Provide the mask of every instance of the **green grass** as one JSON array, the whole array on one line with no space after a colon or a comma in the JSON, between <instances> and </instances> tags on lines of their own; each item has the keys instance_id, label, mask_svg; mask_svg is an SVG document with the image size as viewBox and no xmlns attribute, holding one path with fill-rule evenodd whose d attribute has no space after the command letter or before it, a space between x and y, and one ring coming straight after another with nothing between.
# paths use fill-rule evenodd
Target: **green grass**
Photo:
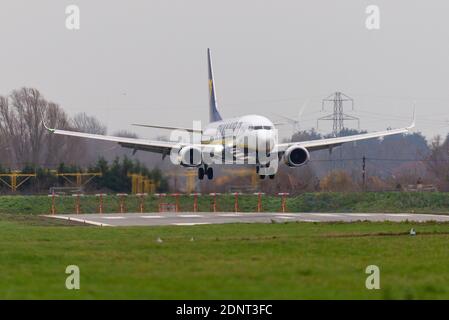
<instances>
[{"instance_id":1,"label":"green grass","mask_svg":"<svg viewBox=\"0 0 449 320\"><path fill-rule=\"evenodd\" d=\"M307 193L287 198L287 210L293 212L405 212L428 213L449 213L449 193L438 192L432 193L378 192L358 193ZM40 214L49 213L51 208L51 198L44 196L0 196L0 213L17 214ZM56 197L56 213L66 214L75 212L75 198L71 196ZM239 199L239 209L243 212L255 211L257 204L257 196L249 195L241 195ZM94 196L86 196L81 198L81 212L92 213L98 211L99 200ZM217 197L218 210L225 211L234 211L234 196L228 194ZM263 211L280 211L280 198L276 196L263 196ZM104 212L119 212L119 199L115 196L107 196L104 200ZM130 195L126 200L126 211L136 213L139 209L139 198ZM183 196L179 198L180 209L184 211L193 211L193 197ZM145 211L150 212L157 211L159 200L153 196L145 197ZM211 211L211 196L204 195L199 198L199 210L206 212ZM173 197L167 197L164 202L176 203Z\"/></svg>"},{"instance_id":2,"label":"green grass","mask_svg":"<svg viewBox=\"0 0 449 320\"><path fill-rule=\"evenodd\" d=\"M119 228L79 227L67 226L64 222L32 216L4 215L0 216L0 299L24 298L28 299L41 298L77 298L208 299L279 299L337 298L374 299L449 298L449 224L383 223L339 223L235 224L182 227L139 227ZM81 272L81 291L65 290L65 267L72 264L79 265ZM381 272L381 290L365 290L365 268L372 264L379 265ZM417 236L408 236L408 230L413 227L419 232ZM162 237L163 243L155 242L158 237Z\"/></svg>"}]
</instances>

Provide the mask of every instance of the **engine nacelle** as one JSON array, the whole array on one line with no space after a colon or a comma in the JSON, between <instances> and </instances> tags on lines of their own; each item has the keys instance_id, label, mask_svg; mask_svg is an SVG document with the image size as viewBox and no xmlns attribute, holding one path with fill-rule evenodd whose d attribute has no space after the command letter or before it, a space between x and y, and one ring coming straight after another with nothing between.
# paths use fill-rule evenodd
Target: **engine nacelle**
<instances>
[{"instance_id":1,"label":"engine nacelle","mask_svg":"<svg viewBox=\"0 0 449 320\"><path fill-rule=\"evenodd\" d=\"M285 164L291 167L299 167L306 164L309 160L310 159L310 155L307 149L303 147L299 146L293 146L295 145L291 146L285 151L284 156L284 160Z\"/></svg>"},{"instance_id":2,"label":"engine nacelle","mask_svg":"<svg viewBox=\"0 0 449 320\"><path fill-rule=\"evenodd\" d=\"M202 154L201 149L195 147L187 146L182 148L179 152L179 162L182 166L187 167L198 167L202 165Z\"/></svg>"}]
</instances>

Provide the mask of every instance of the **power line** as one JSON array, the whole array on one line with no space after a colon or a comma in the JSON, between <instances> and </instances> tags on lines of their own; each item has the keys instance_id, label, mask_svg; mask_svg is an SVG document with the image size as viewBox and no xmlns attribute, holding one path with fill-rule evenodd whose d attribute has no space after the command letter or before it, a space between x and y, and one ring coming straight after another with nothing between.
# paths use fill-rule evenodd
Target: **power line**
<instances>
[{"instance_id":1,"label":"power line","mask_svg":"<svg viewBox=\"0 0 449 320\"><path fill-rule=\"evenodd\" d=\"M365 157L365 161L383 161L387 162L391 161L391 162L395 161L400 162L434 162L439 163L437 162L449 163L449 159L422 159L400 158L396 159L388 158L371 158ZM311 162L323 162L344 161L363 161L364 157L360 157L362 158L355 158L333 159L315 159L309 161Z\"/></svg>"}]
</instances>

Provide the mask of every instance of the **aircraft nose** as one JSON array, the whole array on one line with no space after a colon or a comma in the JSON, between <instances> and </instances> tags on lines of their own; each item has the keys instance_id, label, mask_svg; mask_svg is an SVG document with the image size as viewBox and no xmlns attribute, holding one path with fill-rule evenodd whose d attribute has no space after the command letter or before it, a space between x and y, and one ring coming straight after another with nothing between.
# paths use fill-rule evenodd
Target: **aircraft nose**
<instances>
[{"instance_id":1,"label":"aircraft nose","mask_svg":"<svg viewBox=\"0 0 449 320\"><path fill-rule=\"evenodd\" d=\"M275 141L274 136L272 132L268 130L261 130L257 133L258 145L258 149L261 150L266 151L272 151L275 145Z\"/></svg>"}]
</instances>

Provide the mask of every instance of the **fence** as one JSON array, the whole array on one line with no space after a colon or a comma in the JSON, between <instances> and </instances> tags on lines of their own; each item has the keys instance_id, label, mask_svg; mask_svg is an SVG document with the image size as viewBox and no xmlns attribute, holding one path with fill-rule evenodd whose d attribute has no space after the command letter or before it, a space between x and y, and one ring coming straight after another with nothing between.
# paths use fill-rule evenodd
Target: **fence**
<instances>
[{"instance_id":1,"label":"fence","mask_svg":"<svg viewBox=\"0 0 449 320\"><path fill-rule=\"evenodd\" d=\"M131 195L120 193L122 194L106 194L86 195L82 194L64 195L52 194L48 195L49 213L56 214L122 213L181 212L262 212L264 208L263 202L264 198L264 193L245 194L237 193L226 194L214 193L201 195L197 193L191 194L150 194L142 193ZM270 206L271 211L286 212L286 201L287 193L279 193L274 202L270 199Z\"/></svg>"}]
</instances>

